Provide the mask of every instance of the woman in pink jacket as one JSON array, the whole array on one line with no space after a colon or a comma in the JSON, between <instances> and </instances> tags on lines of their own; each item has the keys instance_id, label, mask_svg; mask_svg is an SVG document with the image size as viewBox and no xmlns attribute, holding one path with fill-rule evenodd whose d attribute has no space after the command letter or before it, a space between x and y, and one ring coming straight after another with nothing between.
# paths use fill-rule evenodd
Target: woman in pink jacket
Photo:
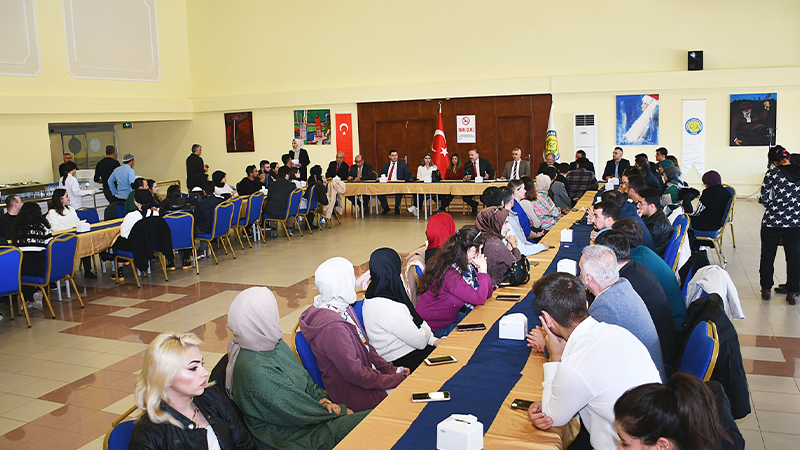
<instances>
[{"instance_id":1,"label":"woman in pink jacket","mask_svg":"<svg viewBox=\"0 0 800 450\"><path fill-rule=\"evenodd\" d=\"M426 264L426 269L418 289L420 296L416 309L419 314L430 326L436 337L446 336L475 306L485 304L486 300L492 296L493 288L491 279L487 272L487 261L482 252L484 237L475 225L469 225L463 227L447 240L440 251Z\"/></svg>"}]
</instances>

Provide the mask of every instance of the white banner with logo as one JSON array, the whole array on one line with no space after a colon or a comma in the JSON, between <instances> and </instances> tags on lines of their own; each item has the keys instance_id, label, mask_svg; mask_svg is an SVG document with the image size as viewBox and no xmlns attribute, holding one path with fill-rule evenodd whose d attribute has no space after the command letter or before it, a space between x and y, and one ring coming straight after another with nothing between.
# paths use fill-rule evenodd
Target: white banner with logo
<instances>
[{"instance_id":1,"label":"white banner with logo","mask_svg":"<svg viewBox=\"0 0 800 450\"><path fill-rule=\"evenodd\" d=\"M683 100L683 101L683 118L681 171L685 178L693 165L696 167L699 174L703 176L704 170L705 142L706 129L705 131L705 117L706 99L699 99Z\"/></svg>"},{"instance_id":2,"label":"white banner with logo","mask_svg":"<svg viewBox=\"0 0 800 450\"><path fill-rule=\"evenodd\" d=\"M457 143L476 143L475 119L475 115L456 115L457 123Z\"/></svg>"}]
</instances>

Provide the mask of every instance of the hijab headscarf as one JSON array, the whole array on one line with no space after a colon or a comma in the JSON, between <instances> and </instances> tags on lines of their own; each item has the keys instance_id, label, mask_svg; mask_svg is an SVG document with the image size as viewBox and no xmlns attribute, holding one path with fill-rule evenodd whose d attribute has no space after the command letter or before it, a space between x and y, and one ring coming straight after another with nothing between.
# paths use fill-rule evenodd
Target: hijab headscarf
<instances>
[{"instance_id":1,"label":"hijab headscarf","mask_svg":"<svg viewBox=\"0 0 800 450\"><path fill-rule=\"evenodd\" d=\"M668 167L675 167L674 163L670 160L664 160L658 163L661 167L661 168L665 170Z\"/></svg>"},{"instance_id":2,"label":"hijab headscarf","mask_svg":"<svg viewBox=\"0 0 800 450\"><path fill-rule=\"evenodd\" d=\"M356 280L353 264L348 260L341 257L334 257L322 263L315 272L315 285L320 294L315 297L313 303L314 307L321 308L327 308L327 305L331 305L338 310L343 311L356 301L357 297L355 291Z\"/></svg>"},{"instance_id":3,"label":"hijab headscarf","mask_svg":"<svg viewBox=\"0 0 800 450\"><path fill-rule=\"evenodd\" d=\"M379 297L385 298L404 305L408 308L415 324L419 328L424 321L416 311L407 294L401 278L401 260L397 252L390 248L381 248L374 251L370 257L369 268L371 276L371 280L366 292L365 298L368 299Z\"/></svg>"},{"instance_id":4,"label":"hijab headscarf","mask_svg":"<svg viewBox=\"0 0 800 450\"><path fill-rule=\"evenodd\" d=\"M551 178L547 175L543 174L539 174L536 178L536 189L537 193L543 194L547 195L551 186L552 182Z\"/></svg>"},{"instance_id":5,"label":"hijab headscarf","mask_svg":"<svg viewBox=\"0 0 800 450\"><path fill-rule=\"evenodd\" d=\"M229 328L235 333L228 347L228 363L226 370L225 389L230 397L231 394L234 366L239 353L242 348L253 351L260 352L273 350L284 334L280 326L280 315L276 298L270 289L266 287L252 287L241 292L231 304L227 315Z\"/></svg>"},{"instance_id":6,"label":"hijab headscarf","mask_svg":"<svg viewBox=\"0 0 800 450\"><path fill-rule=\"evenodd\" d=\"M664 174L667 179L667 184L674 185L679 187L683 187L683 183L680 179L680 170L673 165L673 166L664 167Z\"/></svg>"},{"instance_id":7,"label":"hijab headscarf","mask_svg":"<svg viewBox=\"0 0 800 450\"><path fill-rule=\"evenodd\" d=\"M428 242L427 249L433 249L440 248L449 237L455 234L455 225L452 216L447 213L437 213L429 219L426 230L426 237Z\"/></svg>"},{"instance_id":8,"label":"hijab headscarf","mask_svg":"<svg viewBox=\"0 0 800 450\"><path fill-rule=\"evenodd\" d=\"M224 184L222 180L226 177L226 173L222 171L215 171L212 175L212 180L216 188L217 187L224 187Z\"/></svg>"},{"instance_id":9,"label":"hijab headscarf","mask_svg":"<svg viewBox=\"0 0 800 450\"><path fill-rule=\"evenodd\" d=\"M709 187L722 184L721 181L721 177L719 173L715 171L708 171L702 176L702 181L705 185Z\"/></svg>"},{"instance_id":10,"label":"hijab headscarf","mask_svg":"<svg viewBox=\"0 0 800 450\"><path fill-rule=\"evenodd\" d=\"M494 208L484 208L478 215L476 221L476 225L481 232L488 237L489 236L493 236L502 240L504 237L500 234L509 214L507 209L496 207Z\"/></svg>"}]
</instances>

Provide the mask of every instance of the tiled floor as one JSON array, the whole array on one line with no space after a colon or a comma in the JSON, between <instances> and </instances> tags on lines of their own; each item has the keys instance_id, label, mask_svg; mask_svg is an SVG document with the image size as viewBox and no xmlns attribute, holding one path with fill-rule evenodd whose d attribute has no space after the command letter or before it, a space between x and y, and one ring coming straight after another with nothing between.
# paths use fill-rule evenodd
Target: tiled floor
<instances>
[{"instance_id":1,"label":"tiled floor","mask_svg":"<svg viewBox=\"0 0 800 450\"><path fill-rule=\"evenodd\" d=\"M332 256L344 256L365 271L370 253L378 247L390 246L403 253L423 244L425 224L406 214L399 216L368 217L364 220L345 217L340 225L300 237L297 232L290 243L285 237L271 238L244 250L236 246L236 260L222 255L218 266L208 259L200 261L200 276L189 270L170 271L168 283L157 271L143 279L143 288L137 289L131 277L117 287L106 275L85 283L78 274L79 289L85 288L85 310L72 300L54 304L56 319L45 319L42 312L32 314L33 327L29 330L22 319L9 320L7 300L0 303L5 319L0 324L0 449L100 449L110 422L133 405L132 392L135 376L141 368L143 349L160 331L193 331L205 341L203 349L207 367L213 367L226 350L231 334L226 325L227 306L239 291L253 285L270 285L278 299L284 333L290 334L299 316L316 294L312 275L319 264ZM727 269L738 289L747 319L736 322L755 412L739 422L749 449L794 449L800 439L800 364L794 360L800 357L800 308L788 306L781 296L774 295L771 302L760 301L758 281L759 223L763 210L755 201L737 200L734 221L737 249L726 235L724 249L728 259ZM777 283L785 280L785 266L780 251L776 265ZM471 219L456 212L453 216L460 227Z\"/></svg>"}]
</instances>

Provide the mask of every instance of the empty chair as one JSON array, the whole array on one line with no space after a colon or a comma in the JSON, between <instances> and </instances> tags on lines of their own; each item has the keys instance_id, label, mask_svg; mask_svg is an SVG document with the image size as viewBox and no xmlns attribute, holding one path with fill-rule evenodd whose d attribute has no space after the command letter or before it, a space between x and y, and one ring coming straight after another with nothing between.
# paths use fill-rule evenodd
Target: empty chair
<instances>
[{"instance_id":1,"label":"empty chair","mask_svg":"<svg viewBox=\"0 0 800 450\"><path fill-rule=\"evenodd\" d=\"M316 221L319 227L319 214L317 210L318 206L318 200L316 196L316 185L311 185L308 189L309 193L307 203L305 208L299 209L298 213L299 217L301 214L305 219L306 224L308 229L311 234L313 234L308 216L311 215ZM321 225L319 229L322 229Z\"/></svg>"},{"instance_id":2,"label":"empty chair","mask_svg":"<svg viewBox=\"0 0 800 450\"><path fill-rule=\"evenodd\" d=\"M49 294L49 287L50 283L62 280L67 280L71 283L82 309L84 306L73 277L74 273L74 261L76 252L77 240L77 236L73 233L64 233L54 238L48 243L46 253L46 259L47 263L45 273L43 277L37 276L21 276L21 284L35 287L40 289L53 318L55 318L55 314L53 310Z\"/></svg>"},{"instance_id":3,"label":"empty chair","mask_svg":"<svg viewBox=\"0 0 800 450\"><path fill-rule=\"evenodd\" d=\"M28 328L31 324L26 304L21 291L21 275L22 253L17 247L0 247L0 271L4 274L0 279L0 297L5 296L9 296L10 318L12 321L14 317L14 308L13 295L17 295L19 309L23 311L25 316Z\"/></svg>"},{"instance_id":4,"label":"empty chair","mask_svg":"<svg viewBox=\"0 0 800 450\"><path fill-rule=\"evenodd\" d=\"M672 225L675 230L672 237L667 245L664 256L664 260L669 267L674 271L678 270L679 255L687 234L689 227L689 215L683 214L675 219Z\"/></svg>"},{"instance_id":5,"label":"empty chair","mask_svg":"<svg viewBox=\"0 0 800 450\"><path fill-rule=\"evenodd\" d=\"M300 361L313 380L321 389L325 389L324 386L321 372L318 366L317 360L311 349L311 348L301 331L295 327L295 349Z\"/></svg>"},{"instance_id":6,"label":"empty chair","mask_svg":"<svg viewBox=\"0 0 800 450\"><path fill-rule=\"evenodd\" d=\"M216 206L214 214L214 218L211 233L199 233L196 238L201 241L206 241L216 264L218 264L218 260L211 244L213 240L218 240L227 254L227 249L225 243L226 239L230 247L233 258L236 259L228 234L230 230L232 216L234 207L231 202L225 201Z\"/></svg>"},{"instance_id":7,"label":"empty chair","mask_svg":"<svg viewBox=\"0 0 800 450\"><path fill-rule=\"evenodd\" d=\"M242 231L249 245L252 249L252 244L247 233L246 229L259 222L264 200L264 196L263 192L257 192L249 196L249 200L247 205L245 217L237 220L238 221L234 227L237 234Z\"/></svg>"},{"instance_id":8,"label":"empty chair","mask_svg":"<svg viewBox=\"0 0 800 450\"><path fill-rule=\"evenodd\" d=\"M719 351L719 340L715 324L710 321L702 321L696 325L690 336L685 349L678 372L694 375L704 381L708 381L714 369Z\"/></svg>"},{"instance_id":9,"label":"empty chair","mask_svg":"<svg viewBox=\"0 0 800 450\"><path fill-rule=\"evenodd\" d=\"M100 221L98 213L95 208L89 208L85 209L79 209L75 211L79 219L83 221L84 220L89 223L92 224L98 223Z\"/></svg>"},{"instance_id":10,"label":"empty chair","mask_svg":"<svg viewBox=\"0 0 800 450\"><path fill-rule=\"evenodd\" d=\"M240 218L243 201L243 197L235 197L230 200L230 202L233 206L233 210L231 218L231 232L232 230L240 243L242 250L244 250L244 246L239 232L238 225Z\"/></svg>"},{"instance_id":11,"label":"empty chair","mask_svg":"<svg viewBox=\"0 0 800 450\"><path fill-rule=\"evenodd\" d=\"M192 214L184 212L179 212L167 214L164 219L170 227L171 233L173 250L187 250L191 249L191 257L196 268L197 275L199 275L199 265L197 262L197 251L194 242L193 234L194 224L194 218Z\"/></svg>"}]
</instances>

